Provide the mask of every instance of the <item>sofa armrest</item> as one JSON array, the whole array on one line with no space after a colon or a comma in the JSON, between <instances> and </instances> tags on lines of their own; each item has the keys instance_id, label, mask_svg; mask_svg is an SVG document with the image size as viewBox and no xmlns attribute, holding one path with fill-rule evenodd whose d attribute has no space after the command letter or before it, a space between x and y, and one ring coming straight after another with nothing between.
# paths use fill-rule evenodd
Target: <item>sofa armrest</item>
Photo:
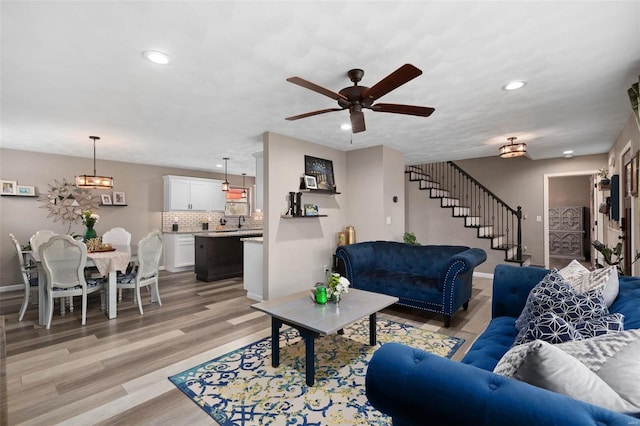
<instances>
[{"instance_id":1,"label":"sofa armrest","mask_svg":"<svg viewBox=\"0 0 640 426\"><path fill-rule=\"evenodd\" d=\"M524 426L559 425L570 426L601 425L640 426L640 420L595 406L484 370L457 362L397 343L386 343L374 353L366 374L366 394L371 404L377 409L393 418L395 424L412 425L483 426L519 425Z\"/></svg>"},{"instance_id":2,"label":"sofa armrest","mask_svg":"<svg viewBox=\"0 0 640 426\"><path fill-rule=\"evenodd\" d=\"M451 291L454 287L454 282L459 276L468 272L472 272L474 268L482 263L486 260L486 253L484 250L477 248L470 248L452 256L444 267L441 272L439 283L439 291L444 292Z\"/></svg>"},{"instance_id":3,"label":"sofa armrest","mask_svg":"<svg viewBox=\"0 0 640 426\"><path fill-rule=\"evenodd\" d=\"M376 258L373 243L369 242L364 242L343 246L339 246L336 250L336 257L343 261L346 277L352 284L356 284L354 279L364 271L375 269Z\"/></svg>"},{"instance_id":4,"label":"sofa armrest","mask_svg":"<svg viewBox=\"0 0 640 426\"><path fill-rule=\"evenodd\" d=\"M531 290L549 271L541 267L523 266L524 267L502 264L498 264L495 268L494 272L492 300L492 318L506 316L518 318L525 305L528 295Z\"/></svg>"}]
</instances>

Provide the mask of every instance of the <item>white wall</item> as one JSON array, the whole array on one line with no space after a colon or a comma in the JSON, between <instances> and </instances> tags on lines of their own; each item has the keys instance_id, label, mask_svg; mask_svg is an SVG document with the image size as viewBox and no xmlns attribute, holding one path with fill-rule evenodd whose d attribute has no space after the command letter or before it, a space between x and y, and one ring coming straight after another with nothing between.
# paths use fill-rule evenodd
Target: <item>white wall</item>
<instances>
[{"instance_id":1,"label":"white wall","mask_svg":"<svg viewBox=\"0 0 640 426\"><path fill-rule=\"evenodd\" d=\"M353 151L348 153L275 133L267 132L264 137L265 198L264 269L264 296L268 299L308 289L318 281L324 281L323 265L331 267L337 243L337 234L350 224L356 228L356 241L379 240L392 240L401 241L404 230L404 159L402 153L390 148L379 146ZM309 155L332 161L338 195L328 195L303 193L303 203L318 204L319 213L329 217L283 219L279 216L288 209L288 191L297 191L299 180L304 171L304 155ZM393 195L398 196L398 202L393 202ZM391 224L387 224L386 217L391 217Z\"/></svg>"},{"instance_id":2,"label":"white wall","mask_svg":"<svg viewBox=\"0 0 640 426\"><path fill-rule=\"evenodd\" d=\"M348 203L348 221L356 228L356 238L358 242L379 240L402 241L405 226L404 183L404 157L401 152L391 148L382 146L368 148L347 152L347 170L349 194ZM397 196L397 202L393 201L393 196Z\"/></svg>"},{"instance_id":3,"label":"white wall","mask_svg":"<svg viewBox=\"0 0 640 426\"><path fill-rule=\"evenodd\" d=\"M331 267L333 254L337 245L337 233L347 227L347 192L346 153L334 149L275 133L267 132L264 136L265 231L264 236L264 298L269 299L311 288L316 282L325 280L323 265ZM303 194L302 203L316 204L319 208L319 213L329 217L283 219L279 216L287 211L289 191L298 191L300 178L304 173L304 155L308 155L333 161L335 181L339 195Z\"/></svg>"}]
</instances>

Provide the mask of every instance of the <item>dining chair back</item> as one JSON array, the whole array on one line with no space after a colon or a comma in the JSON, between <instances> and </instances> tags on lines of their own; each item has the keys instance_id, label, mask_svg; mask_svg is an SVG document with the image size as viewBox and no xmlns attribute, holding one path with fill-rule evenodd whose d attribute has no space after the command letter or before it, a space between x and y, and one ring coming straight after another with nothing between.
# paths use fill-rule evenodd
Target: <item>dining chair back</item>
<instances>
[{"instance_id":1,"label":"dining chair back","mask_svg":"<svg viewBox=\"0 0 640 426\"><path fill-rule=\"evenodd\" d=\"M23 302L19 312L19 321L22 321L28 307L30 298L32 292L37 292L38 286L37 269L35 265L31 265L26 263L22 252L22 248L18 241L13 234L10 233L9 235L15 247L24 287L24 293Z\"/></svg>"},{"instance_id":2,"label":"dining chair back","mask_svg":"<svg viewBox=\"0 0 640 426\"><path fill-rule=\"evenodd\" d=\"M34 258L38 259L40 246L48 241L52 237L56 235L56 233L50 230L38 230L30 239L30 245Z\"/></svg>"},{"instance_id":3,"label":"dining chair back","mask_svg":"<svg viewBox=\"0 0 640 426\"><path fill-rule=\"evenodd\" d=\"M155 230L139 241L137 254L138 260L138 264L136 270L125 276L118 279L117 288L131 288L135 290L135 295L141 316L143 314L142 301L140 295L140 287L152 287L152 295L156 295L158 305L162 306L158 288L159 268L160 259L163 247L163 243L162 232Z\"/></svg>"},{"instance_id":4,"label":"dining chair back","mask_svg":"<svg viewBox=\"0 0 640 426\"><path fill-rule=\"evenodd\" d=\"M119 245L124 245L128 246L131 242L131 234L122 227L114 227L104 233L102 237L102 242L106 244Z\"/></svg>"},{"instance_id":5,"label":"dining chair back","mask_svg":"<svg viewBox=\"0 0 640 426\"><path fill-rule=\"evenodd\" d=\"M53 314L54 298L61 298L77 296L82 296L82 325L86 324L87 295L103 289L103 281L97 281L88 287L84 274L87 257L87 249L85 244L66 235L56 235L40 246L39 251L40 258L47 277L46 297L48 318L46 329L50 328Z\"/></svg>"},{"instance_id":6,"label":"dining chair back","mask_svg":"<svg viewBox=\"0 0 640 426\"><path fill-rule=\"evenodd\" d=\"M131 234L122 227L114 227L104 233L102 237L102 242L106 244L126 246L129 246L131 242ZM122 301L122 288L118 288L118 301ZM131 268L127 268L129 273L131 270ZM119 275L123 276L124 274Z\"/></svg>"}]
</instances>

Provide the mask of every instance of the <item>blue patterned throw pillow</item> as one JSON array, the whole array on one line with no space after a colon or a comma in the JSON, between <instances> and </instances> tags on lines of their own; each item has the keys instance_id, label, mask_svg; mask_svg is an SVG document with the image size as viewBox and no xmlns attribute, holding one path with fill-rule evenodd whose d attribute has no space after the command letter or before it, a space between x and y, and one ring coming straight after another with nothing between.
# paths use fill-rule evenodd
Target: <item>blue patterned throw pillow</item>
<instances>
[{"instance_id":1,"label":"blue patterned throw pillow","mask_svg":"<svg viewBox=\"0 0 640 426\"><path fill-rule=\"evenodd\" d=\"M580 333L584 338L595 337L613 333L617 333L624 330L624 315L620 313L615 313L597 318L593 318L576 324L575 327L576 331Z\"/></svg>"},{"instance_id":2,"label":"blue patterned throw pillow","mask_svg":"<svg viewBox=\"0 0 640 426\"><path fill-rule=\"evenodd\" d=\"M571 323L566 321L561 317L551 312L547 312L531 320L526 328L519 332L514 345L518 345L536 340L540 340L554 344L561 343L573 340L582 340L583 336L576 329Z\"/></svg>"},{"instance_id":3,"label":"blue patterned throw pillow","mask_svg":"<svg viewBox=\"0 0 640 426\"><path fill-rule=\"evenodd\" d=\"M556 269L548 273L530 293L522 313L515 323L518 330L514 345L517 345L534 340L542 340L551 343L558 343L586 338L619 331L623 329L623 317L619 315L610 315L606 303L602 296L602 289L596 289L580 294L571 288Z\"/></svg>"},{"instance_id":4,"label":"blue patterned throw pillow","mask_svg":"<svg viewBox=\"0 0 640 426\"><path fill-rule=\"evenodd\" d=\"M545 298L558 298L571 295L573 292L570 285L567 284L562 276L556 268L547 274L529 293L525 306L521 314L515 324L518 331L524 330L534 317L533 308L535 301Z\"/></svg>"}]
</instances>

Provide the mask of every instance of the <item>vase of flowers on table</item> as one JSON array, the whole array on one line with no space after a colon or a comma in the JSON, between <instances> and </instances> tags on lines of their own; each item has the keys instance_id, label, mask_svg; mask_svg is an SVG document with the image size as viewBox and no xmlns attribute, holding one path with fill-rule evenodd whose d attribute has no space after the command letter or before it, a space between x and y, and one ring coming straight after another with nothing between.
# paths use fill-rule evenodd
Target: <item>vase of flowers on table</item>
<instances>
[{"instance_id":1,"label":"vase of flowers on table","mask_svg":"<svg viewBox=\"0 0 640 426\"><path fill-rule=\"evenodd\" d=\"M85 242L96 238L97 234L94 229L94 225L100 220L100 216L96 214L91 212L90 210L86 210L81 213L82 222L86 227L86 229L83 238Z\"/></svg>"},{"instance_id":2,"label":"vase of flowers on table","mask_svg":"<svg viewBox=\"0 0 640 426\"><path fill-rule=\"evenodd\" d=\"M327 284L327 293L329 300L337 304L339 304L343 294L348 293L348 288L350 284L349 280L337 273L332 273L328 275Z\"/></svg>"}]
</instances>

